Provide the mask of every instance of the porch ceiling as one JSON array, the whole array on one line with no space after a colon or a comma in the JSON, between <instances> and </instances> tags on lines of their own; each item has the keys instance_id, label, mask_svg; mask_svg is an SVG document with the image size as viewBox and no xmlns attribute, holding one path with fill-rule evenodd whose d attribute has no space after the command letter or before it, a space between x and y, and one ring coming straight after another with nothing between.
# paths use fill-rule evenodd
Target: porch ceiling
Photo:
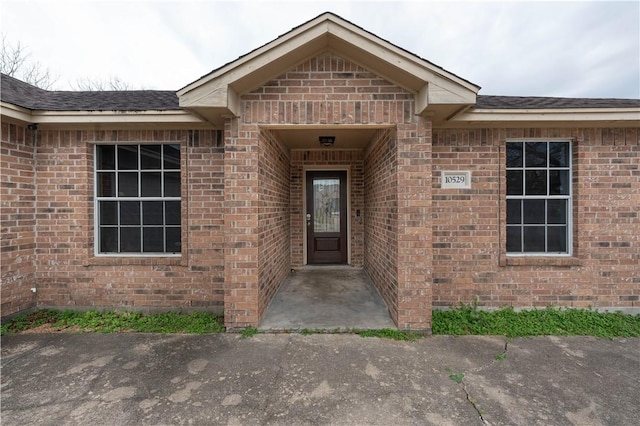
<instances>
[{"instance_id":1,"label":"porch ceiling","mask_svg":"<svg viewBox=\"0 0 640 426\"><path fill-rule=\"evenodd\" d=\"M290 149L301 149L305 150L316 149L364 149L373 138L378 129L367 127L362 129L344 128L306 128L274 129L273 131L282 142ZM319 142L319 136L332 136L336 137L334 146L330 148L322 147Z\"/></svg>"}]
</instances>

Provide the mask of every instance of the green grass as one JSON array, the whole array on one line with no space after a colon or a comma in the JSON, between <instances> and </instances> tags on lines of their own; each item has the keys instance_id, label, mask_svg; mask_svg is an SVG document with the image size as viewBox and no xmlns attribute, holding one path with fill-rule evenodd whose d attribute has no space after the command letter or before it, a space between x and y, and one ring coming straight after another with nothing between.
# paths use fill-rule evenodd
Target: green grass
<instances>
[{"instance_id":1,"label":"green grass","mask_svg":"<svg viewBox=\"0 0 640 426\"><path fill-rule=\"evenodd\" d=\"M75 331L104 333L123 332L174 333L187 333L194 334L217 333L224 331L222 317L203 312L184 313L172 312L146 315L133 312L115 312L111 311L101 312L93 310L84 312L69 310L64 311L46 309L19 315L2 325L1 334L11 334L49 324L52 328L61 330L70 329Z\"/></svg>"},{"instance_id":2,"label":"green grass","mask_svg":"<svg viewBox=\"0 0 640 426\"><path fill-rule=\"evenodd\" d=\"M433 312L432 335L504 335L510 337L523 337L545 335L564 336L568 335L606 337L640 337L640 315L629 315L621 313L606 313L583 309L567 309L549 308L538 310L525 310L517 312L510 308L506 308L494 311L478 311L475 306L462 306L456 309Z\"/></svg>"},{"instance_id":3,"label":"green grass","mask_svg":"<svg viewBox=\"0 0 640 426\"><path fill-rule=\"evenodd\" d=\"M355 330L354 333L363 337L371 337L384 338L402 341L415 341L424 336L423 335L415 332L407 331L403 331L392 329L373 329L369 330Z\"/></svg>"},{"instance_id":4,"label":"green grass","mask_svg":"<svg viewBox=\"0 0 640 426\"><path fill-rule=\"evenodd\" d=\"M550 308L539 310L525 310L517 312L510 307L494 311L480 311L474 305L443 311L433 311L432 335L503 335L509 337L523 337L545 335L565 336L570 335L606 337L640 337L640 315L628 315L621 313L604 313L583 309L566 309ZM178 333L189 333L202 334L224 332L223 317L204 312L182 313L173 312L147 315L135 312L63 311L45 309L19 315L1 325L1 335L15 333L48 324L54 329L87 332L109 333L118 332ZM362 337L385 338L404 341L414 341L424 336L420 333L390 329L379 329L375 330L351 330ZM239 332L243 338L251 337L259 332L255 327L246 327ZM301 335L332 332L332 331L303 329Z\"/></svg>"}]
</instances>

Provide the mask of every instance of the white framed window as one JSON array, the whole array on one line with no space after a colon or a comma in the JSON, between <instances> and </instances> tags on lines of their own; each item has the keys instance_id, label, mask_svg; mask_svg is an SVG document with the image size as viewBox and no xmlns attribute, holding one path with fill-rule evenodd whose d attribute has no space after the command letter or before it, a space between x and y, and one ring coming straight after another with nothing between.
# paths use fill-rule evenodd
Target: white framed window
<instances>
[{"instance_id":1,"label":"white framed window","mask_svg":"<svg viewBox=\"0 0 640 426\"><path fill-rule=\"evenodd\" d=\"M118 144L100 145L95 146L95 255L178 255L181 251L181 189L180 144L156 144L150 145Z\"/></svg>"},{"instance_id":2,"label":"white framed window","mask_svg":"<svg viewBox=\"0 0 640 426\"><path fill-rule=\"evenodd\" d=\"M509 140L506 145L506 250L508 255L571 255L572 245L572 148L570 140L529 140L515 141Z\"/></svg>"}]
</instances>

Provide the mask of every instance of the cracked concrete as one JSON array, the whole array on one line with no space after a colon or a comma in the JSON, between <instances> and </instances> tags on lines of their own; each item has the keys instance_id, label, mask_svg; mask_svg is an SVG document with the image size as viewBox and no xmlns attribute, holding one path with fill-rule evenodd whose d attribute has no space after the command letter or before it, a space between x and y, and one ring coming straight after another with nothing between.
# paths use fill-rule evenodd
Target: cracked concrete
<instances>
[{"instance_id":1,"label":"cracked concrete","mask_svg":"<svg viewBox=\"0 0 640 426\"><path fill-rule=\"evenodd\" d=\"M234 334L205 335L91 334L6 335L2 339L1 415L3 425L42 424L124 424L186 424L269 425L310 424L523 425L534 424L575 425L633 425L640 415L637 399L640 392L640 339L600 339L585 337L546 337L510 340L507 346L504 337L464 337L434 336L410 343L348 335L261 334L245 340ZM461 384L449 378L450 372L465 373ZM504 360L495 358L505 352Z\"/></svg>"}]
</instances>

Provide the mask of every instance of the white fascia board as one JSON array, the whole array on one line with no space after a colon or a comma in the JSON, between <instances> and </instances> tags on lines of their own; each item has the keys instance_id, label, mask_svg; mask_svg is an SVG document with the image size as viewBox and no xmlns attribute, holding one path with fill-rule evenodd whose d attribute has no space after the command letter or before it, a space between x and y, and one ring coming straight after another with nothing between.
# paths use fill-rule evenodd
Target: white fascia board
<instances>
[{"instance_id":1,"label":"white fascia board","mask_svg":"<svg viewBox=\"0 0 640 426\"><path fill-rule=\"evenodd\" d=\"M471 123L494 122L597 122L611 122L616 121L631 122L636 121L640 126L640 108L581 108L579 109L492 109L468 111L455 116L449 123L464 122Z\"/></svg>"},{"instance_id":2,"label":"white fascia board","mask_svg":"<svg viewBox=\"0 0 640 426\"><path fill-rule=\"evenodd\" d=\"M31 123L33 120L31 110L11 104L4 102L0 102L0 115L19 121L26 123Z\"/></svg>"},{"instance_id":3,"label":"white fascia board","mask_svg":"<svg viewBox=\"0 0 640 426\"><path fill-rule=\"evenodd\" d=\"M41 124L116 124L120 123L127 124L202 124L203 120L196 116L187 112L179 110L174 110L170 111L81 111L77 112L73 111L34 111L31 115L33 122Z\"/></svg>"}]
</instances>

